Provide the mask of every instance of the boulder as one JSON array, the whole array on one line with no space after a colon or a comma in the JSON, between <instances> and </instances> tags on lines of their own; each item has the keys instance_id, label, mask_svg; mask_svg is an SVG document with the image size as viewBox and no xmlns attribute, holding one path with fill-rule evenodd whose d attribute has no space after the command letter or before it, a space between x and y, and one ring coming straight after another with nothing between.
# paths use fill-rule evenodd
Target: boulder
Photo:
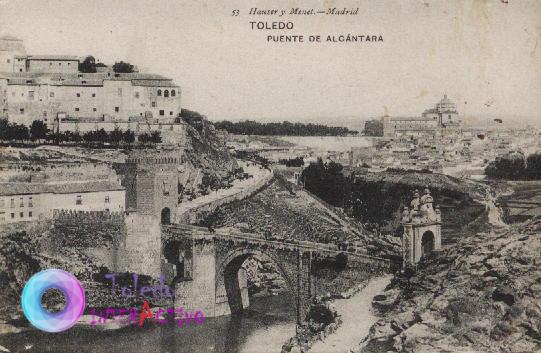
<instances>
[{"instance_id":1,"label":"boulder","mask_svg":"<svg viewBox=\"0 0 541 353\"><path fill-rule=\"evenodd\" d=\"M515 292L512 287L506 286L501 286L499 287L498 287L493 291L492 298L495 301L500 301L505 303L510 306L512 306L515 302Z\"/></svg>"}]
</instances>

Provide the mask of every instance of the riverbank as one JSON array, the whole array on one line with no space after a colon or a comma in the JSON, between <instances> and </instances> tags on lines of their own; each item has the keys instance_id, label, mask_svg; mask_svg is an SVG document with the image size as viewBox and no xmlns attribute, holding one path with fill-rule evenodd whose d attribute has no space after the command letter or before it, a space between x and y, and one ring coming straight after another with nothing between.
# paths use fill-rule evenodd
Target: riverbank
<instances>
[{"instance_id":1,"label":"riverbank","mask_svg":"<svg viewBox=\"0 0 541 353\"><path fill-rule=\"evenodd\" d=\"M378 320L377 316L373 313L371 306L372 299L379 293L389 284L391 278L390 274L370 280L366 287L348 299L338 299L333 301L333 305L341 319L342 323L335 332L322 341L315 343L309 351L313 353L340 353L347 352L356 345L362 339L368 335L370 327Z\"/></svg>"}]
</instances>

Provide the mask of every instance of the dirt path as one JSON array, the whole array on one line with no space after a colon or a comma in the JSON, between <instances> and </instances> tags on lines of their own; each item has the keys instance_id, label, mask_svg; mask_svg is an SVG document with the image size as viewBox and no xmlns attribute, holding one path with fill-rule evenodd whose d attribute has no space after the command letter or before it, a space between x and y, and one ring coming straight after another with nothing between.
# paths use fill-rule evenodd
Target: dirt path
<instances>
[{"instance_id":1,"label":"dirt path","mask_svg":"<svg viewBox=\"0 0 541 353\"><path fill-rule=\"evenodd\" d=\"M387 275L370 280L365 288L349 299L342 299L334 301L334 305L337 311L341 316L343 322L336 332L325 339L314 344L309 352L314 353L346 353L359 344L363 338L367 336L370 328L378 319L372 312L371 307L371 303L374 296L380 294L389 283L392 276Z\"/></svg>"}]
</instances>

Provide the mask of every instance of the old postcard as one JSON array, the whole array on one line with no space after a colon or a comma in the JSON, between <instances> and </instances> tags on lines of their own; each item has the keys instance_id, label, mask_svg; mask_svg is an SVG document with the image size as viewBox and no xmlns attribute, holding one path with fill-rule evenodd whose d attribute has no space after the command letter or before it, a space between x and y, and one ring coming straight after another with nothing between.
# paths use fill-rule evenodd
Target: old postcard
<instances>
[{"instance_id":1,"label":"old postcard","mask_svg":"<svg viewBox=\"0 0 541 353\"><path fill-rule=\"evenodd\" d=\"M0 0L0 343L0 352L176 352L309 353L436 352L540 352L541 340L541 0L342 0L308 1Z\"/></svg>"}]
</instances>

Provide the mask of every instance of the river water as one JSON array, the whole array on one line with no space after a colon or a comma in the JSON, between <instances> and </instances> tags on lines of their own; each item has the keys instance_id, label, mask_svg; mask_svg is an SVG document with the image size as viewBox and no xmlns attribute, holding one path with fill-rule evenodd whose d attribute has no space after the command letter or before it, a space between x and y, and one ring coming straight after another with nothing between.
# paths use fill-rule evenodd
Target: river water
<instances>
[{"instance_id":1,"label":"river water","mask_svg":"<svg viewBox=\"0 0 541 353\"><path fill-rule=\"evenodd\" d=\"M214 318L206 318L204 324L185 326L181 328L173 324L160 326L156 325L141 328L135 325L116 330L105 330L92 327L76 326L64 332L53 334L31 329L17 334L0 335L0 344L13 352L75 352L79 353L88 352L98 353L123 352L159 352L163 353L184 352L215 352L219 353L240 352L280 352L284 342L295 334L295 308L294 299L286 293L272 297L251 298L252 303L249 309L237 315Z\"/></svg>"}]
</instances>

